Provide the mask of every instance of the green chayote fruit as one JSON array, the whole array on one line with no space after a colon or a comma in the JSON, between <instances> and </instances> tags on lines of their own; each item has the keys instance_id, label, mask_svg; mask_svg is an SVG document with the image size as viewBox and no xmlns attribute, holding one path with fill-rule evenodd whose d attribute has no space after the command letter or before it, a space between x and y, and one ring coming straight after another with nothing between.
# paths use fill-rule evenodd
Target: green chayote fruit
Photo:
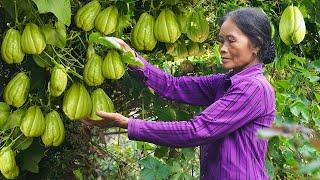
<instances>
[{"instance_id":1,"label":"green chayote fruit","mask_svg":"<svg viewBox=\"0 0 320 180\"><path fill-rule=\"evenodd\" d=\"M306 33L306 28L303 16L298 7L293 6L291 5L286 8L283 13L280 20L279 27L279 32L281 40L287 45L295 44L299 44L304 38Z\"/></svg>"},{"instance_id":2,"label":"green chayote fruit","mask_svg":"<svg viewBox=\"0 0 320 180\"><path fill-rule=\"evenodd\" d=\"M45 120L46 126L45 130L41 137L42 140L46 147L47 146L59 146L64 141L65 137L65 130L64 125L62 121L58 112L54 111L52 111L45 116Z\"/></svg>"},{"instance_id":3,"label":"green chayote fruit","mask_svg":"<svg viewBox=\"0 0 320 180\"><path fill-rule=\"evenodd\" d=\"M69 119L74 120L79 120L86 117L90 115L92 108L92 103L90 95L83 84L77 83L73 83L69 89L65 92L63 102L63 110Z\"/></svg>"},{"instance_id":4,"label":"green chayote fruit","mask_svg":"<svg viewBox=\"0 0 320 180\"><path fill-rule=\"evenodd\" d=\"M45 120L42 112L39 106L38 106L35 105L28 108L21 122L20 129L23 134L27 137L37 137L42 135L45 129Z\"/></svg>"},{"instance_id":5,"label":"green chayote fruit","mask_svg":"<svg viewBox=\"0 0 320 180\"><path fill-rule=\"evenodd\" d=\"M22 62L24 58L25 54L22 50L21 45L21 37L20 32L12 28L10 28L6 33L1 46L1 54L3 59L6 63L11 64L15 63L18 64Z\"/></svg>"},{"instance_id":6,"label":"green chayote fruit","mask_svg":"<svg viewBox=\"0 0 320 180\"><path fill-rule=\"evenodd\" d=\"M6 103L13 106L18 108L22 106L25 102L28 96L29 91L30 87L30 80L28 76L23 72L20 72L13 77L6 86L4 90L3 97Z\"/></svg>"}]
</instances>

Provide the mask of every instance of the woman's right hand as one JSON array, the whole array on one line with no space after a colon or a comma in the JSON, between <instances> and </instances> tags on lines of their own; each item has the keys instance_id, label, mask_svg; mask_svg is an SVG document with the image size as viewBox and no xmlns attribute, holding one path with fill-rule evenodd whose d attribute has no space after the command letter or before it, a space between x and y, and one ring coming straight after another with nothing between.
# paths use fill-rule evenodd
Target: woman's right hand
<instances>
[{"instance_id":1,"label":"woman's right hand","mask_svg":"<svg viewBox=\"0 0 320 180\"><path fill-rule=\"evenodd\" d=\"M111 38L119 44L121 48L124 52L130 52L132 54L136 61L140 61L138 62L143 65L143 63L140 59L139 60L136 56L135 52L126 42L119 38L113 37L109 37ZM129 66L134 68L135 67L138 65L130 64L129 62Z\"/></svg>"},{"instance_id":2,"label":"woman's right hand","mask_svg":"<svg viewBox=\"0 0 320 180\"><path fill-rule=\"evenodd\" d=\"M135 51L125 42L121 39L119 38L114 37L110 37L108 38L112 38L112 40L116 41L120 46L123 51L125 52L129 52L133 54L135 57Z\"/></svg>"}]
</instances>

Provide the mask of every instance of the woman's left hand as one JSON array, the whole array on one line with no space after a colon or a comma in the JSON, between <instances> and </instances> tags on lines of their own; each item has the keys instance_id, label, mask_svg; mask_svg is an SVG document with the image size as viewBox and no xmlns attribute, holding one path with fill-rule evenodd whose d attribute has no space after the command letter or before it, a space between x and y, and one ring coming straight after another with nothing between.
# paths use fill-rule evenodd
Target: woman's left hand
<instances>
[{"instance_id":1,"label":"woman's left hand","mask_svg":"<svg viewBox=\"0 0 320 180\"><path fill-rule=\"evenodd\" d=\"M92 126L96 126L101 128L120 127L126 129L127 129L128 125L128 120L130 119L118 113L111 113L102 111L98 111L96 114L103 119L101 120L92 120L88 118L82 119L82 122L87 125Z\"/></svg>"}]
</instances>

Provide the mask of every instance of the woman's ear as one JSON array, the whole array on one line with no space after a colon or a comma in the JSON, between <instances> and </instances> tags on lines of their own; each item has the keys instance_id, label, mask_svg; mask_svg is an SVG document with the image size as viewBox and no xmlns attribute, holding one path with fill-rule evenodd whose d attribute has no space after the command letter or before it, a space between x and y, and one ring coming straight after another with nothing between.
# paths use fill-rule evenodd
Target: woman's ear
<instances>
[{"instance_id":1,"label":"woman's ear","mask_svg":"<svg viewBox=\"0 0 320 180\"><path fill-rule=\"evenodd\" d=\"M253 47L253 51L252 49L253 54L258 55L259 52L261 48L259 47L261 46L257 46Z\"/></svg>"},{"instance_id":2,"label":"woman's ear","mask_svg":"<svg viewBox=\"0 0 320 180\"><path fill-rule=\"evenodd\" d=\"M258 37L258 42L253 43L251 44L252 46L251 45L252 49L252 53L256 56L258 56L260 49L261 51L261 47L263 43L263 42L261 37Z\"/></svg>"}]
</instances>

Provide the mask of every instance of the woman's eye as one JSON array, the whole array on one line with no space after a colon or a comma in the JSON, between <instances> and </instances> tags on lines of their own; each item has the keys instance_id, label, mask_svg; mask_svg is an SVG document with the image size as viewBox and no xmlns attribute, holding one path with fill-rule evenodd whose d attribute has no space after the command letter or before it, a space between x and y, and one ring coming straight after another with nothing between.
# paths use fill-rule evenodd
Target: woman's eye
<instances>
[{"instance_id":1,"label":"woman's eye","mask_svg":"<svg viewBox=\"0 0 320 180\"><path fill-rule=\"evenodd\" d=\"M231 37L228 37L228 41L232 43L233 42L235 42L235 38Z\"/></svg>"}]
</instances>

